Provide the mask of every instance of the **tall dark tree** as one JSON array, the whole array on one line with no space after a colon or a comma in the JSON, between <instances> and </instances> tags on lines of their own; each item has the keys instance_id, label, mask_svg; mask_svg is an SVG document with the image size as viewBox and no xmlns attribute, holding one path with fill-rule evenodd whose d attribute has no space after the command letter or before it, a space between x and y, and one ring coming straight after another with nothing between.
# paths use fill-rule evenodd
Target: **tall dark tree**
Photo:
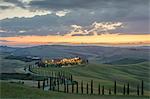
<instances>
[{"instance_id":1,"label":"tall dark tree","mask_svg":"<svg viewBox=\"0 0 150 99\"><path fill-rule=\"evenodd\" d=\"M141 95L144 95L144 83L142 79L141 88Z\"/></svg>"},{"instance_id":2,"label":"tall dark tree","mask_svg":"<svg viewBox=\"0 0 150 99\"><path fill-rule=\"evenodd\" d=\"M29 65L29 71L31 71L31 65Z\"/></svg>"},{"instance_id":3,"label":"tall dark tree","mask_svg":"<svg viewBox=\"0 0 150 99\"><path fill-rule=\"evenodd\" d=\"M116 81L114 83L114 94L116 95L117 88Z\"/></svg>"},{"instance_id":4,"label":"tall dark tree","mask_svg":"<svg viewBox=\"0 0 150 99\"><path fill-rule=\"evenodd\" d=\"M71 74L70 79L72 83L73 80L73 76Z\"/></svg>"},{"instance_id":5,"label":"tall dark tree","mask_svg":"<svg viewBox=\"0 0 150 99\"><path fill-rule=\"evenodd\" d=\"M59 80L57 78L57 91L59 91Z\"/></svg>"},{"instance_id":6,"label":"tall dark tree","mask_svg":"<svg viewBox=\"0 0 150 99\"><path fill-rule=\"evenodd\" d=\"M69 93L69 86L67 82L67 93Z\"/></svg>"},{"instance_id":7,"label":"tall dark tree","mask_svg":"<svg viewBox=\"0 0 150 99\"><path fill-rule=\"evenodd\" d=\"M81 92L83 95L83 81L81 81Z\"/></svg>"},{"instance_id":8,"label":"tall dark tree","mask_svg":"<svg viewBox=\"0 0 150 99\"><path fill-rule=\"evenodd\" d=\"M100 96L100 89L101 91L100 87L100 83L99 82L98 89L98 93Z\"/></svg>"},{"instance_id":9,"label":"tall dark tree","mask_svg":"<svg viewBox=\"0 0 150 99\"><path fill-rule=\"evenodd\" d=\"M45 83L45 78L43 81L43 89L44 91Z\"/></svg>"},{"instance_id":10,"label":"tall dark tree","mask_svg":"<svg viewBox=\"0 0 150 99\"><path fill-rule=\"evenodd\" d=\"M55 91L56 82L54 77L52 82L54 83L52 83L53 87L53 91Z\"/></svg>"},{"instance_id":11,"label":"tall dark tree","mask_svg":"<svg viewBox=\"0 0 150 99\"><path fill-rule=\"evenodd\" d=\"M78 93L78 81L76 84L76 93Z\"/></svg>"},{"instance_id":12,"label":"tall dark tree","mask_svg":"<svg viewBox=\"0 0 150 99\"><path fill-rule=\"evenodd\" d=\"M93 80L91 80L91 94L93 94Z\"/></svg>"},{"instance_id":13,"label":"tall dark tree","mask_svg":"<svg viewBox=\"0 0 150 99\"><path fill-rule=\"evenodd\" d=\"M111 88L109 88L109 95L111 95Z\"/></svg>"},{"instance_id":14,"label":"tall dark tree","mask_svg":"<svg viewBox=\"0 0 150 99\"><path fill-rule=\"evenodd\" d=\"M38 88L40 88L40 81L38 79Z\"/></svg>"},{"instance_id":15,"label":"tall dark tree","mask_svg":"<svg viewBox=\"0 0 150 99\"><path fill-rule=\"evenodd\" d=\"M102 86L102 95L104 95L104 90L105 92L104 87L104 86Z\"/></svg>"},{"instance_id":16,"label":"tall dark tree","mask_svg":"<svg viewBox=\"0 0 150 99\"><path fill-rule=\"evenodd\" d=\"M127 95L129 95L130 87L129 86L129 82L127 85Z\"/></svg>"},{"instance_id":17,"label":"tall dark tree","mask_svg":"<svg viewBox=\"0 0 150 99\"><path fill-rule=\"evenodd\" d=\"M123 91L123 95L125 95L126 89L126 87L124 83Z\"/></svg>"},{"instance_id":18,"label":"tall dark tree","mask_svg":"<svg viewBox=\"0 0 150 99\"><path fill-rule=\"evenodd\" d=\"M86 86L87 90L87 95L89 93L88 88L88 82L87 84L87 88Z\"/></svg>"},{"instance_id":19,"label":"tall dark tree","mask_svg":"<svg viewBox=\"0 0 150 99\"><path fill-rule=\"evenodd\" d=\"M50 82L49 80L50 86L50 90L52 90L52 77L49 78Z\"/></svg>"},{"instance_id":20,"label":"tall dark tree","mask_svg":"<svg viewBox=\"0 0 150 99\"><path fill-rule=\"evenodd\" d=\"M74 83L72 83L72 93L74 93Z\"/></svg>"},{"instance_id":21,"label":"tall dark tree","mask_svg":"<svg viewBox=\"0 0 150 99\"><path fill-rule=\"evenodd\" d=\"M137 86L137 94L139 97L139 83Z\"/></svg>"}]
</instances>

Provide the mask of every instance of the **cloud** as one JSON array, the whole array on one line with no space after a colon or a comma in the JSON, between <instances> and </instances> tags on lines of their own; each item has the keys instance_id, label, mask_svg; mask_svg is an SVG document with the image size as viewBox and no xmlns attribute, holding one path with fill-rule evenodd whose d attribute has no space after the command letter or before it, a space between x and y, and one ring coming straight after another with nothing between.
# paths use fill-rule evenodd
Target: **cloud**
<instances>
[{"instance_id":1,"label":"cloud","mask_svg":"<svg viewBox=\"0 0 150 99\"><path fill-rule=\"evenodd\" d=\"M0 29L0 34L1 32L4 33L8 31L1 29Z\"/></svg>"},{"instance_id":2,"label":"cloud","mask_svg":"<svg viewBox=\"0 0 150 99\"><path fill-rule=\"evenodd\" d=\"M24 33L28 31L25 30L20 30L19 33Z\"/></svg>"},{"instance_id":3,"label":"cloud","mask_svg":"<svg viewBox=\"0 0 150 99\"><path fill-rule=\"evenodd\" d=\"M47 9L53 9L57 10L68 9L74 9L78 8L76 9L81 8L85 9L98 8L108 8L117 7L115 8L128 7L126 6L130 7L141 4L145 4L148 3L148 0L142 0L144 1L138 0L124 0L126 1L118 0L70 0L72 1L68 0L60 0L62 1L58 0L60 1L56 0L34 0L30 2L29 5L34 7Z\"/></svg>"},{"instance_id":4,"label":"cloud","mask_svg":"<svg viewBox=\"0 0 150 99\"><path fill-rule=\"evenodd\" d=\"M20 18L23 17L27 18L31 18L37 15L41 16L42 15L52 14L51 13L50 11L42 10L35 10L34 12L27 9L24 9L19 7L15 7L11 9L5 9L3 12L1 9L0 14L0 20L8 18L12 18L16 17Z\"/></svg>"},{"instance_id":5,"label":"cloud","mask_svg":"<svg viewBox=\"0 0 150 99\"><path fill-rule=\"evenodd\" d=\"M105 33L109 33L110 31L115 30L119 28L122 28L123 27L123 23L119 22L103 22L97 23L99 22L93 22L95 23L91 23L93 24L89 26L84 26L84 27L77 25L71 25L72 29L73 28L70 33L69 33L65 35L74 36L82 36L93 35L97 35Z\"/></svg>"},{"instance_id":6,"label":"cloud","mask_svg":"<svg viewBox=\"0 0 150 99\"><path fill-rule=\"evenodd\" d=\"M57 11L56 14L57 16L62 17L66 15L67 13L71 13L70 12L69 10L65 10L61 11Z\"/></svg>"},{"instance_id":7,"label":"cloud","mask_svg":"<svg viewBox=\"0 0 150 99\"><path fill-rule=\"evenodd\" d=\"M28 4L32 1L34 0L17 0L23 3Z\"/></svg>"},{"instance_id":8,"label":"cloud","mask_svg":"<svg viewBox=\"0 0 150 99\"><path fill-rule=\"evenodd\" d=\"M113 30L109 30L108 32L114 33L131 34L140 34L149 33L149 14L150 12L148 8L149 8L149 0L70 0L36 0L0 0L0 11L3 13L0 13L1 20L0 21L1 25L1 29L9 31L6 33L1 33L0 35L3 36L10 36L31 35L59 35L65 35L65 34L70 32L70 28L74 29L73 27L69 27L73 24L76 25L81 26L84 28L79 30L81 31L79 32L84 32L84 34L79 33L73 34L76 35L93 35L93 33L87 33L88 30L92 28L92 24L95 22L100 22L98 23L107 22L120 22L124 23L125 27L125 28L118 28ZM97 31L98 33L99 34L107 32L108 31L103 30L104 31ZM18 32L21 30L25 30L28 32L20 33ZM91 24L91 27L89 27L89 24ZM15 10L19 8L20 10Z\"/></svg>"}]
</instances>

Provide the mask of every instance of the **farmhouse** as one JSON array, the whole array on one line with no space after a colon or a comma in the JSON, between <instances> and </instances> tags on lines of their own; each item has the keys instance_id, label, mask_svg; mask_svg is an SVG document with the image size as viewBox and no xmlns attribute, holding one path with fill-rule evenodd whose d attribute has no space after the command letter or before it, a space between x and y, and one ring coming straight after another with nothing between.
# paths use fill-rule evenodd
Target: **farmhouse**
<instances>
[{"instance_id":1,"label":"farmhouse","mask_svg":"<svg viewBox=\"0 0 150 99\"><path fill-rule=\"evenodd\" d=\"M36 65L38 65L40 67L45 67L52 66L56 67L60 67L64 66L62 67L72 65L83 64L88 62L88 60L83 59L79 57L73 57L75 58L70 58L56 59L51 59L41 60L36 63Z\"/></svg>"}]
</instances>

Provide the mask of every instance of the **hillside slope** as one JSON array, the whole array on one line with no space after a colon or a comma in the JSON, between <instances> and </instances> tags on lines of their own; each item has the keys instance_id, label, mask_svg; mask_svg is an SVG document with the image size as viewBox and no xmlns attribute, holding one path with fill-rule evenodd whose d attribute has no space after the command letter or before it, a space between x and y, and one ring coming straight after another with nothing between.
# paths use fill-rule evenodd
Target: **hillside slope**
<instances>
[{"instance_id":1,"label":"hillside slope","mask_svg":"<svg viewBox=\"0 0 150 99\"><path fill-rule=\"evenodd\" d=\"M73 94L69 94L57 92L47 91L46 92L38 89L36 88L30 88L26 86L22 85L7 83L1 83L0 90L1 88L1 94L0 98L2 99L15 98L20 98L35 99L100 99L98 98L103 99L148 99L148 97L144 96L145 97L137 96L105 96L93 95L89 95Z\"/></svg>"},{"instance_id":2,"label":"hillside slope","mask_svg":"<svg viewBox=\"0 0 150 99\"><path fill-rule=\"evenodd\" d=\"M36 56L52 58L56 58L71 57L77 56L84 57L88 58L90 60L98 62L103 63L114 61L126 58L130 58L149 59L149 47L128 47L124 48L116 47L112 47L94 46L73 46L55 45L44 45L40 46L29 47L25 48L17 49L14 51L12 51L13 55L20 56Z\"/></svg>"}]
</instances>

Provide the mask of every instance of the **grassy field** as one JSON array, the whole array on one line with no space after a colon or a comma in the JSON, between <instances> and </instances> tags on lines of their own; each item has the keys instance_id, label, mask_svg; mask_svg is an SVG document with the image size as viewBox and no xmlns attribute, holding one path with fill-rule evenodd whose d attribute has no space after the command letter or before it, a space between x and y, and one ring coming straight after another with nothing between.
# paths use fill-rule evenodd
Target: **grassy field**
<instances>
[{"instance_id":1,"label":"grassy field","mask_svg":"<svg viewBox=\"0 0 150 99\"><path fill-rule=\"evenodd\" d=\"M44 91L40 89L34 88L29 87L21 84L9 83L3 83L5 82L1 83L0 90L1 88L1 93L0 97L1 99L5 99L9 98L10 99L14 98L16 99L20 98L24 99L22 98L29 99L147 99L150 97L144 96L117 96L109 95L111 96L103 95L105 96L99 95L92 95L88 94L90 95L73 94L69 94L57 92L48 91Z\"/></svg>"},{"instance_id":2,"label":"grassy field","mask_svg":"<svg viewBox=\"0 0 150 99\"><path fill-rule=\"evenodd\" d=\"M33 99L37 98L41 99L45 98L58 99L71 99L69 98L76 99L100 99L147 99L150 94L150 72L149 74L150 68L150 62L141 62L143 63L120 65L99 64L95 64L81 65L72 67L64 68L50 68L52 67L44 68L36 68L32 69L34 73L35 72L42 75L51 75L52 71L59 72L63 72L66 74L72 74L74 80L79 82L79 93L81 93L80 90L80 82L83 81L84 85L84 94L86 90L86 83L90 84L90 80L94 80L94 92L96 95L89 95L83 94L85 95L79 94L74 94L68 93L68 94L61 92L44 91L41 89L34 88L30 86L20 84L1 82L0 90L1 89L0 94L1 98L33 98ZM25 66L27 66L33 63L27 63L17 60L11 60L2 58L6 55L1 55L1 70L4 72L16 72L16 68L21 68ZM144 80L144 88L145 94L144 92L145 97L138 96L140 97L135 96L137 84L141 84L141 80ZM123 84L127 84L129 81L131 91L130 92L131 96L123 96L122 94L123 88ZM117 82L117 96L113 96L113 95L108 96L108 90L110 87L113 91L114 81L115 79ZM97 89L99 83L105 86L105 96L97 95Z\"/></svg>"},{"instance_id":3,"label":"grassy field","mask_svg":"<svg viewBox=\"0 0 150 99\"><path fill-rule=\"evenodd\" d=\"M40 76L32 75L28 73L29 74L17 73L1 73L0 75L0 79L3 80L8 80L12 79L21 80L29 80L36 81L41 80L39 81L46 79L47 77Z\"/></svg>"},{"instance_id":4,"label":"grassy field","mask_svg":"<svg viewBox=\"0 0 150 99\"><path fill-rule=\"evenodd\" d=\"M52 67L44 68L34 68L33 71L42 75L51 75L52 71L59 72L59 71L63 72L67 74L72 74L74 80L79 82L79 86L80 88L80 83L82 80L84 84L84 88L86 88L86 84L89 83L90 85L90 81L93 80L94 80L94 92L98 94L97 89L99 82L100 84L105 86L106 93L108 94L108 90L110 87L113 91L114 82L116 79L117 83L118 94L122 94L123 89L123 85L128 83L129 81L130 87L130 91L132 95L135 95L136 93L137 84L141 84L141 80L144 80L144 85L145 95L149 95L150 89L149 90L150 86L149 81L150 81L149 74L150 67L148 62L144 62L142 63L135 64L129 65L117 65L91 64L78 66L65 68L50 68Z\"/></svg>"},{"instance_id":5,"label":"grassy field","mask_svg":"<svg viewBox=\"0 0 150 99\"><path fill-rule=\"evenodd\" d=\"M19 68L26 66L28 63L26 63L22 61L16 60L5 59L5 57L9 56L11 54L7 53L0 53L0 72L5 73L16 73L16 69Z\"/></svg>"}]
</instances>

